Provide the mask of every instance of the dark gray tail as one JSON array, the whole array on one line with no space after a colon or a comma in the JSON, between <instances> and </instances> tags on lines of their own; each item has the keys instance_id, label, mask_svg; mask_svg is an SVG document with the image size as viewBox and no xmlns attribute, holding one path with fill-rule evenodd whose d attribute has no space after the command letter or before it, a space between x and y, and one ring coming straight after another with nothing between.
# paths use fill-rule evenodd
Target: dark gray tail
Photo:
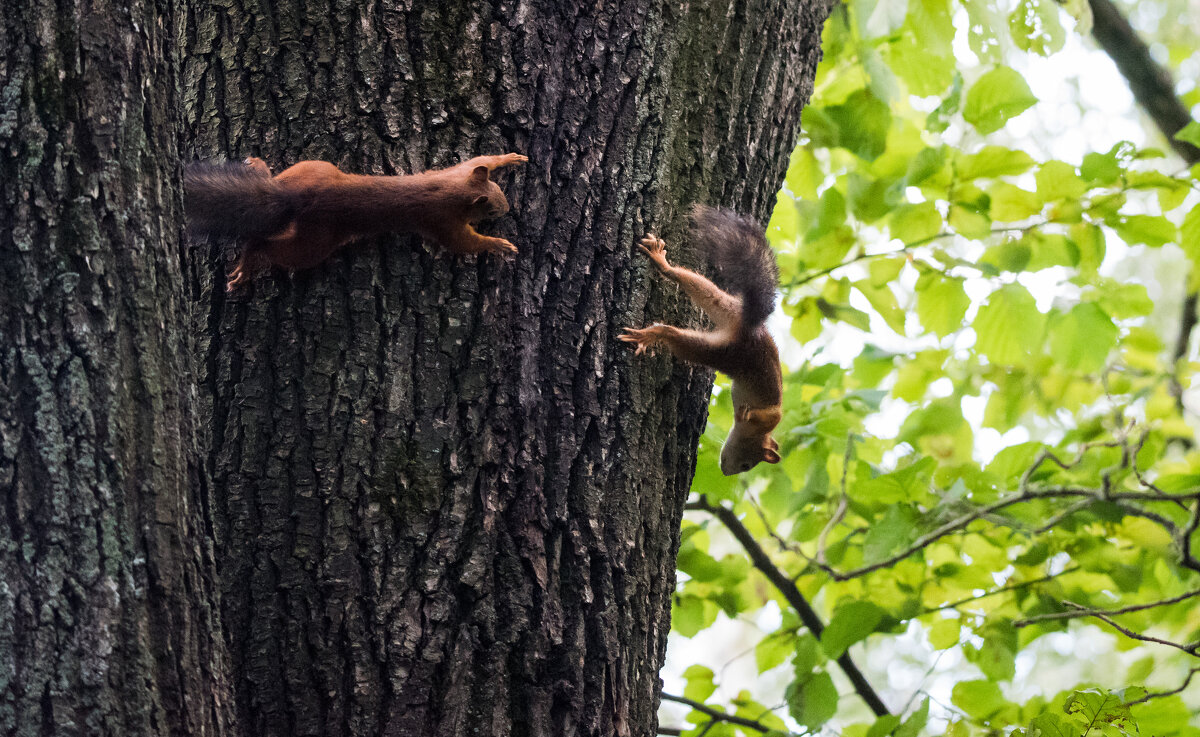
<instances>
[{"instance_id":1,"label":"dark gray tail","mask_svg":"<svg viewBox=\"0 0 1200 737\"><path fill-rule=\"evenodd\" d=\"M754 221L727 210L698 205L691 211L692 237L699 248L707 255L715 270L715 280L721 287L742 298L743 303L742 324L744 328L753 328L763 324L774 309L776 288L778 284L778 269L774 254L766 240L763 229Z\"/></svg>"},{"instance_id":2,"label":"dark gray tail","mask_svg":"<svg viewBox=\"0 0 1200 737\"><path fill-rule=\"evenodd\" d=\"M213 235L249 238L262 238L279 233L295 218L298 209L296 199L269 175L253 169L240 162L196 162L184 167L185 208L189 227L192 231Z\"/></svg>"}]
</instances>

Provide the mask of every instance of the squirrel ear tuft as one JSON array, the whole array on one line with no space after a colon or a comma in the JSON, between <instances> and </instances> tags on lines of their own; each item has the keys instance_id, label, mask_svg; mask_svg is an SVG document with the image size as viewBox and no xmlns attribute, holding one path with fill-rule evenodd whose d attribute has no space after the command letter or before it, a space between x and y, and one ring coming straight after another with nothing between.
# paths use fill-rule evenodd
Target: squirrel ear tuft
<instances>
[{"instance_id":1,"label":"squirrel ear tuft","mask_svg":"<svg viewBox=\"0 0 1200 737\"><path fill-rule=\"evenodd\" d=\"M485 166L478 166L470 173L469 181L476 183L483 183L487 181L489 176L489 169Z\"/></svg>"},{"instance_id":2,"label":"squirrel ear tuft","mask_svg":"<svg viewBox=\"0 0 1200 737\"><path fill-rule=\"evenodd\" d=\"M486 204L488 201L488 197L485 195L480 195L474 200L473 205L476 206L480 206Z\"/></svg>"},{"instance_id":3,"label":"squirrel ear tuft","mask_svg":"<svg viewBox=\"0 0 1200 737\"><path fill-rule=\"evenodd\" d=\"M781 457L775 450L769 449L764 449L763 460L768 463L773 464L780 463Z\"/></svg>"}]
</instances>

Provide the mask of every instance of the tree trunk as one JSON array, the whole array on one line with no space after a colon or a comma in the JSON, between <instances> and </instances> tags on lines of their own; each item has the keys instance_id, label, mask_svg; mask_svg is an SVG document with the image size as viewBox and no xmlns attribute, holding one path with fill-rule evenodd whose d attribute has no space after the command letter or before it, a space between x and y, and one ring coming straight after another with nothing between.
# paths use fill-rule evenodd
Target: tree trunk
<instances>
[{"instance_id":1,"label":"tree trunk","mask_svg":"<svg viewBox=\"0 0 1200 737\"><path fill-rule=\"evenodd\" d=\"M171 0L124 3L6 3L0 42L0 398L0 732L6 735L221 735L231 733L232 693L219 624L214 555L203 471L205 458L197 439L196 391L181 267L178 174L178 68L173 31L180 13Z\"/></svg>"},{"instance_id":2,"label":"tree trunk","mask_svg":"<svg viewBox=\"0 0 1200 737\"><path fill-rule=\"evenodd\" d=\"M622 327L654 321L700 322L680 293L652 277L631 246L648 229L664 233L678 262L695 266L696 254L678 238L687 206L696 201L735 207L765 220L795 142L801 106L810 94L827 0L729 0L688 4L611 0L577 5L548 0L470 4L231 0L217 8L192 0L185 45L185 114L198 158L262 156L276 171L301 159L324 159L361 174L406 172L453 164L472 154L518 151L532 159L523 169L500 176L514 214L483 229L517 243L517 259L453 258L408 237L377 238L312 271L259 277L243 294L222 293L229 244L198 245L191 277L196 294L208 307L201 390L210 427L223 601L242 731L249 735L553 736L653 735L682 505L692 477L712 374L661 355L647 360L614 339Z\"/></svg>"}]
</instances>

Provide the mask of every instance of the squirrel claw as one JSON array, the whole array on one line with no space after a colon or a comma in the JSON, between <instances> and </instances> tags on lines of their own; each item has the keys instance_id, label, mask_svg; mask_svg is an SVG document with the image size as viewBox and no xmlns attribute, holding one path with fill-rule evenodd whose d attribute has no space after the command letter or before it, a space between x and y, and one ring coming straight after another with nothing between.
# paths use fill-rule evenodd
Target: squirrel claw
<instances>
[{"instance_id":1,"label":"squirrel claw","mask_svg":"<svg viewBox=\"0 0 1200 737\"><path fill-rule=\"evenodd\" d=\"M618 340L635 344L635 355L640 355L646 352L653 344L653 339L648 329L625 328L623 333L617 336Z\"/></svg>"}]
</instances>

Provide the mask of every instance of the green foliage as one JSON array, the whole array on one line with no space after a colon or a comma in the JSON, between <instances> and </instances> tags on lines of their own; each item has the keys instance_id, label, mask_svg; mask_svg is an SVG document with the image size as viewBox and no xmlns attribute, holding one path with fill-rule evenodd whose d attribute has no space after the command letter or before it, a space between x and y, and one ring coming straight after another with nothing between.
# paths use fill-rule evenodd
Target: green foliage
<instances>
[{"instance_id":1,"label":"green foliage","mask_svg":"<svg viewBox=\"0 0 1200 737\"><path fill-rule=\"evenodd\" d=\"M782 693L739 695L731 706L767 730L875 735L1200 735L1195 696L1161 693L1182 683L1197 659L1177 649L1136 639L1141 634L1184 645L1200 638L1199 597L1158 604L1199 589L1200 451L1178 393L1192 386L1198 364L1176 350L1180 298L1162 296L1200 285L1200 199L1197 172L1126 142L1067 161L1005 139L1009 122L1039 104L1019 70L1028 55L1052 55L1091 23L1087 1L851 0L835 9L825 29L825 54L768 234L779 256L783 312L790 321L783 420L776 432L784 461L731 479L720 475L716 460L732 419L727 379L719 376L693 487L694 507L726 506L826 624L818 638L711 512L690 512L683 525L673 629L698 643L719 618L754 622L762 631L746 653L766 682L785 681ZM902 636L928 647L927 682L938 678L938 652L961 662L940 699L890 695L891 715L873 718L835 661L846 654L858 661ZM1142 653L1137 665L1112 672L1075 664L1075 682L1042 682L1036 695L1021 683L1023 668L1062 663L1047 636L1063 632ZM686 672L688 695L732 714L719 696L724 676L693 668ZM692 734L760 735L764 731L691 713ZM1194 44L1164 25L1157 38L1175 63L1199 59ZM955 37L966 40L976 63L955 61ZM883 666L866 674L878 690L887 690ZM1178 138L1200 145L1200 125L1193 123ZM1151 605L1105 616L1079 616L1079 608L1102 612ZM1142 261L1166 264L1151 276Z\"/></svg>"}]
</instances>

